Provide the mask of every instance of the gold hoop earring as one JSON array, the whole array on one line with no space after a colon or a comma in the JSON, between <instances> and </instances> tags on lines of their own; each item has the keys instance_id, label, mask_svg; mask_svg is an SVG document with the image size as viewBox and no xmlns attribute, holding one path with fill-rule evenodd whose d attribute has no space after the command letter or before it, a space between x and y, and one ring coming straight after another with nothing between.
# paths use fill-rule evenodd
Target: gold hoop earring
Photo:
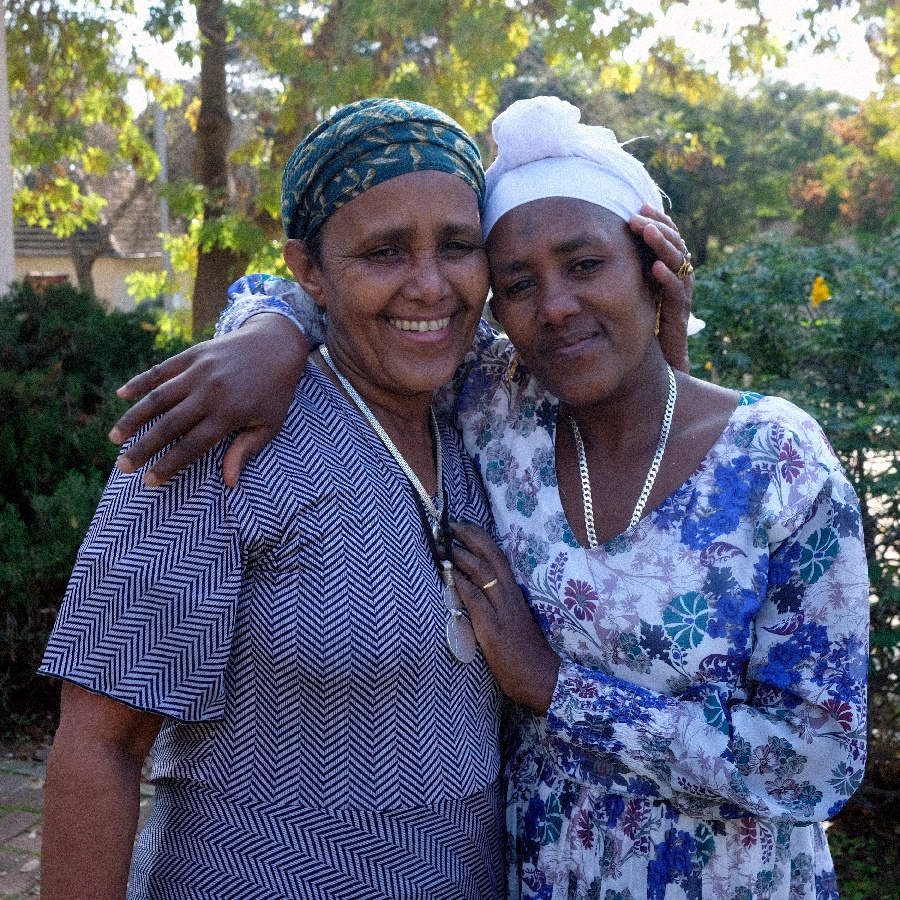
<instances>
[{"instance_id":1,"label":"gold hoop earring","mask_svg":"<svg viewBox=\"0 0 900 900\"><path fill-rule=\"evenodd\" d=\"M519 352L516 350L512 359L504 380L507 385L513 380L520 361Z\"/></svg>"}]
</instances>

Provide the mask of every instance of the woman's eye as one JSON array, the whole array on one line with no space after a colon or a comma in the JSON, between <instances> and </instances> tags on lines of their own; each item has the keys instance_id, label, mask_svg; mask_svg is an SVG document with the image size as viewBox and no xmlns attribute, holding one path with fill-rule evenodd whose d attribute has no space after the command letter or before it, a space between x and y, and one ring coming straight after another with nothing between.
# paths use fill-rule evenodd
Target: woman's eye
<instances>
[{"instance_id":1,"label":"woman's eye","mask_svg":"<svg viewBox=\"0 0 900 900\"><path fill-rule=\"evenodd\" d=\"M483 249L483 247L464 240L447 241L443 246L443 250L447 255L454 256L463 256Z\"/></svg>"},{"instance_id":2,"label":"woman's eye","mask_svg":"<svg viewBox=\"0 0 900 900\"><path fill-rule=\"evenodd\" d=\"M534 280L530 278L523 278L517 280L506 286L502 290L502 295L508 298L513 299L519 297L530 288L534 286Z\"/></svg>"},{"instance_id":3,"label":"woman's eye","mask_svg":"<svg viewBox=\"0 0 900 900\"><path fill-rule=\"evenodd\" d=\"M365 253L365 258L375 261L390 261L400 254L396 247L384 246L386 247L380 247L370 250Z\"/></svg>"},{"instance_id":4,"label":"woman's eye","mask_svg":"<svg viewBox=\"0 0 900 900\"><path fill-rule=\"evenodd\" d=\"M573 264L572 269L576 274L588 274L593 272L602 265L602 260L595 258L588 259L582 259Z\"/></svg>"}]
</instances>

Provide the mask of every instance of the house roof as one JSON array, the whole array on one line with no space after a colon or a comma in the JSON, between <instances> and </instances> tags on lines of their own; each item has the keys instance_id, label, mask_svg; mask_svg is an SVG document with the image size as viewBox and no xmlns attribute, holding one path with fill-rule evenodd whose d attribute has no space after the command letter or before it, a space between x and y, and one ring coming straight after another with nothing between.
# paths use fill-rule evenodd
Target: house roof
<instances>
[{"instance_id":1,"label":"house roof","mask_svg":"<svg viewBox=\"0 0 900 900\"><path fill-rule=\"evenodd\" d=\"M100 256L116 258L140 258L161 256L159 204L154 186L144 183L116 221L110 236L111 251L108 247ZM104 241L107 223L115 218L136 185L133 176L121 175L113 178L104 179L105 184L94 187L109 201L101 214L101 222L75 234L75 240L86 249ZM21 224L14 227L14 251L16 256L63 257L70 255L66 241L55 236L49 229Z\"/></svg>"},{"instance_id":2,"label":"house roof","mask_svg":"<svg viewBox=\"0 0 900 900\"><path fill-rule=\"evenodd\" d=\"M14 250L16 256L59 257L67 257L69 253L66 241L57 237L49 230L38 226L16 225L14 229ZM86 247L96 243L102 239L100 231L96 226L92 225L86 230L75 235L75 240L81 245ZM107 253L102 255L108 256L111 254Z\"/></svg>"}]
</instances>

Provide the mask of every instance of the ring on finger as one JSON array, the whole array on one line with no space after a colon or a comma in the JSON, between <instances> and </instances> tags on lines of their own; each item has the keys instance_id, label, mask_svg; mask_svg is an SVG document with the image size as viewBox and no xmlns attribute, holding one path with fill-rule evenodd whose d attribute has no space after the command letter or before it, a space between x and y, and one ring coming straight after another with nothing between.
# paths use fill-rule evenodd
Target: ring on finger
<instances>
[{"instance_id":1,"label":"ring on finger","mask_svg":"<svg viewBox=\"0 0 900 900\"><path fill-rule=\"evenodd\" d=\"M497 585L499 579L495 578L485 584L481 587L481 591L483 592Z\"/></svg>"}]
</instances>

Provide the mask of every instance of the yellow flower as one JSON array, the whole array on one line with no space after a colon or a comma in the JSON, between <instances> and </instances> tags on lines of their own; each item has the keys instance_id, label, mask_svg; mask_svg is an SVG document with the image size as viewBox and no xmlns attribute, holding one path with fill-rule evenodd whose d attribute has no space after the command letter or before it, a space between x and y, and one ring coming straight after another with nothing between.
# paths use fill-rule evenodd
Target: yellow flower
<instances>
[{"instance_id":1,"label":"yellow flower","mask_svg":"<svg viewBox=\"0 0 900 900\"><path fill-rule=\"evenodd\" d=\"M817 308L822 303L830 299L831 295L830 291L822 276L815 277L810 295L810 300L813 308Z\"/></svg>"},{"instance_id":2,"label":"yellow flower","mask_svg":"<svg viewBox=\"0 0 900 900\"><path fill-rule=\"evenodd\" d=\"M705 367L706 371L711 371L713 367L713 365L712 361L707 361L705 364L704 369Z\"/></svg>"}]
</instances>

